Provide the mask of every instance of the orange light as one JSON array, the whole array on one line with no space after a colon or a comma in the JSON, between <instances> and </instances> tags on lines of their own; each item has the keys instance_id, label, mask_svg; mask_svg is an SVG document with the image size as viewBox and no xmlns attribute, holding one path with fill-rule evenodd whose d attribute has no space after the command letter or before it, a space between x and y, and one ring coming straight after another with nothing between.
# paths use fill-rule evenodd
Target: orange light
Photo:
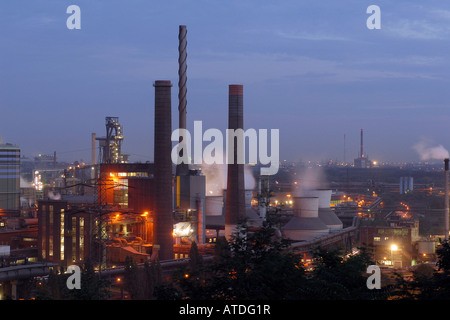
<instances>
[{"instance_id":1,"label":"orange light","mask_svg":"<svg viewBox=\"0 0 450 320\"><path fill-rule=\"evenodd\" d=\"M117 282L121 282L121 278L117 278L116 280Z\"/></svg>"},{"instance_id":2,"label":"orange light","mask_svg":"<svg viewBox=\"0 0 450 320\"><path fill-rule=\"evenodd\" d=\"M147 211L142 214L140 215L144 217L149 215L149 212Z\"/></svg>"}]
</instances>

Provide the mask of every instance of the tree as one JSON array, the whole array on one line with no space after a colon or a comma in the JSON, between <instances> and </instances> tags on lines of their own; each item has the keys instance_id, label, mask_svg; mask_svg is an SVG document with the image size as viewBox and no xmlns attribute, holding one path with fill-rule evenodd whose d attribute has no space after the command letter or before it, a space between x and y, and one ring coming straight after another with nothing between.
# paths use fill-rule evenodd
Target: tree
<instances>
[{"instance_id":1,"label":"tree","mask_svg":"<svg viewBox=\"0 0 450 320\"><path fill-rule=\"evenodd\" d=\"M110 282L106 280L101 278L99 274L95 272L94 268L91 262L87 261L83 266L81 272L81 289L76 289L68 290L66 285L64 288L65 293L64 295L70 299L79 300L105 300L110 297L109 286L110 288ZM67 274L62 274L62 278L64 279L64 284L66 283L68 276Z\"/></svg>"},{"instance_id":2,"label":"tree","mask_svg":"<svg viewBox=\"0 0 450 320\"><path fill-rule=\"evenodd\" d=\"M134 260L127 255L125 263L125 288L133 300L148 300L155 299L155 290L162 283L161 276L161 269L159 261L152 261L150 264L147 260L143 266L138 266Z\"/></svg>"},{"instance_id":3,"label":"tree","mask_svg":"<svg viewBox=\"0 0 450 320\"><path fill-rule=\"evenodd\" d=\"M83 266L81 272L81 289L68 289L67 284L67 280L70 275L65 273L63 268L61 267L58 273L53 270L51 270L46 281L40 280L35 283L35 289L34 291L36 300L104 300L110 297L109 289L110 285L108 281L101 278L95 271L92 264L88 261Z\"/></svg>"},{"instance_id":4,"label":"tree","mask_svg":"<svg viewBox=\"0 0 450 320\"><path fill-rule=\"evenodd\" d=\"M203 265L193 274L178 272L173 278L173 285L172 289L176 291L173 296L190 299L223 299L232 300L237 299L241 300L258 299L281 299L296 298L298 287L304 284L304 271L300 261L300 257L287 250L287 244L284 240L276 238L274 229L268 224L264 224L262 228L254 231L250 230L245 222L238 226L237 231L229 242L221 238L216 245L216 255L213 263Z\"/></svg>"},{"instance_id":5,"label":"tree","mask_svg":"<svg viewBox=\"0 0 450 320\"><path fill-rule=\"evenodd\" d=\"M447 240L440 243L440 245L436 251L438 257L437 266L437 270L430 270L430 267L420 266L413 272L413 276L411 280L407 280L399 274L397 277L396 285L394 288L392 294L395 299L408 300L447 300L450 295L450 246Z\"/></svg>"},{"instance_id":6,"label":"tree","mask_svg":"<svg viewBox=\"0 0 450 320\"><path fill-rule=\"evenodd\" d=\"M388 296L386 290L371 290L367 288L366 283L367 277L366 272L369 265L374 264L371 258L370 252L364 248L359 248L359 253L350 255L345 255L340 249L329 250L321 248L317 248L313 255L314 259L314 269L310 274L308 286L302 290L312 299L318 299L343 300L356 299L361 300L384 299Z\"/></svg>"}]
</instances>

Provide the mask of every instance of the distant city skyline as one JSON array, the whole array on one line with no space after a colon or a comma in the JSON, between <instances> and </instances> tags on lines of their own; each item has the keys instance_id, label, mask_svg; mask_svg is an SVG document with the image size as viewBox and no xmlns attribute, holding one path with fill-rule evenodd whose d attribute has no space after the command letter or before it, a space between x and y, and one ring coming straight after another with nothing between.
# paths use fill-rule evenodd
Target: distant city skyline
<instances>
[{"instance_id":1,"label":"distant city skyline","mask_svg":"<svg viewBox=\"0 0 450 320\"><path fill-rule=\"evenodd\" d=\"M229 1L151 1L26 0L0 3L0 107L0 135L2 143L18 144L24 156L56 153L59 161L83 160L90 164L91 134L105 135L105 116L116 116L123 127L123 153L130 155L130 161L153 161L154 80L169 80L173 83L172 98L173 129L177 129L178 81L178 26L187 25L187 127L192 130L194 121L203 121L204 129L215 128L225 131L227 124L228 84L244 84L244 128L280 129L280 160L296 161L323 160L353 161L359 155L360 129L364 129L364 152L371 159L379 161L419 161L424 159L419 150L450 150L448 135L450 90L450 4L431 0L424 5L419 1L320 1ZM81 8L81 30L70 30L66 28L67 7L74 4ZM368 5L377 4L381 10L381 30L369 30L366 25Z\"/></svg>"}]
</instances>

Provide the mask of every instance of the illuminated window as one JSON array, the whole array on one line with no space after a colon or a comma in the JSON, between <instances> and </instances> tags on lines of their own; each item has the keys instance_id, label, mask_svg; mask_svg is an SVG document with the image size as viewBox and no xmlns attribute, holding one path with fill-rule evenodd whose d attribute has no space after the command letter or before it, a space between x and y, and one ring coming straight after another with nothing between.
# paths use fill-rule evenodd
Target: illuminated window
<instances>
[{"instance_id":1,"label":"illuminated window","mask_svg":"<svg viewBox=\"0 0 450 320\"><path fill-rule=\"evenodd\" d=\"M376 242L379 242L381 240L380 237L376 236L376 238L375 236L373 240Z\"/></svg>"}]
</instances>

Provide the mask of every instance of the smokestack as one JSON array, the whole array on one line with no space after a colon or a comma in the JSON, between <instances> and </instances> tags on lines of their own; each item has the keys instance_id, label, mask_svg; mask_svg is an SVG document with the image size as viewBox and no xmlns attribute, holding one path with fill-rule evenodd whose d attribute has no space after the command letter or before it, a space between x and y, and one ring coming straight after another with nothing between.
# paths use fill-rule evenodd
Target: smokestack
<instances>
[{"instance_id":1,"label":"smokestack","mask_svg":"<svg viewBox=\"0 0 450 320\"><path fill-rule=\"evenodd\" d=\"M96 163L96 133L92 133L91 136L91 161L92 165L95 165Z\"/></svg>"},{"instance_id":2,"label":"smokestack","mask_svg":"<svg viewBox=\"0 0 450 320\"><path fill-rule=\"evenodd\" d=\"M179 48L178 46L179 56L178 61L179 65L178 74L179 78L178 85L179 91L178 95L179 103L178 107L179 115L179 129L186 129L186 124L187 88L186 84L187 80L187 42L186 38L187 32L185 25L180 25L179 28ZM177 164L176 173L177 176L182 175L186 175L189 171L188 164L182 163L178 165ZM182 157L183 150L181 149L179 152L179 156ZM180 135L179 141L181 144L182 138Z\"/></svg>"},{"instance_id":3,"label":"smokestack","mask_svg":"<svg viewBox=\"0 0 450 320\"><path fill-rule=\"evenodd\" d=\"M363 129L361 129L360 134L361 135L360 140L361 140L360 145L360 157L362 158L364 157L363 148Z\"/></svg>"},{"instance_id":4,"label":"smokestack","mask_svg":"<svg viewBox=\"0 0 450 320\"><path fill-rule=\"evenodd\" d=\"M228 153L233 152L233 163L228 163L227 182L226 201L225 224L225 235L228 240L233 233L234 233L237 225L245 216L245 191L244 168L244 164L238 164L238 146L239 144L236 138L233 144L234 148L233 150L228 150ZM229 114L228 129L236 130L237 129L243 129L243 85L229 85Z\"/></svg>"},{"instance_id":5,"label":"smokestack","mask_svg":"<svg viewBox=\"0 0 450 320\"><path fill-rule=\"evenodd\" d=\"M172 85L170 81L164 81L160 80L154 82L155 92L155 124L154 128L155 132L154 139L154 167L155 195L154 235L154 248L159 247L159 260L165 260L173 259L173 237L172 196L172 171L171 148L172 144L171 137L171 89Z\"/></svg>"},{"instance_id":6,"label":"smokestack","mask_svg":"<svg viewBox=\"0 0 450 320\"><path fill-rule=\"evenodd\" d=\"M445 184L444 188L445 192L445 210L444 215L445 235L445 240L448 240L449 236L449 160L447 157L445 160L444 158L445 170Z\"/></svg>"}]
</instances>

